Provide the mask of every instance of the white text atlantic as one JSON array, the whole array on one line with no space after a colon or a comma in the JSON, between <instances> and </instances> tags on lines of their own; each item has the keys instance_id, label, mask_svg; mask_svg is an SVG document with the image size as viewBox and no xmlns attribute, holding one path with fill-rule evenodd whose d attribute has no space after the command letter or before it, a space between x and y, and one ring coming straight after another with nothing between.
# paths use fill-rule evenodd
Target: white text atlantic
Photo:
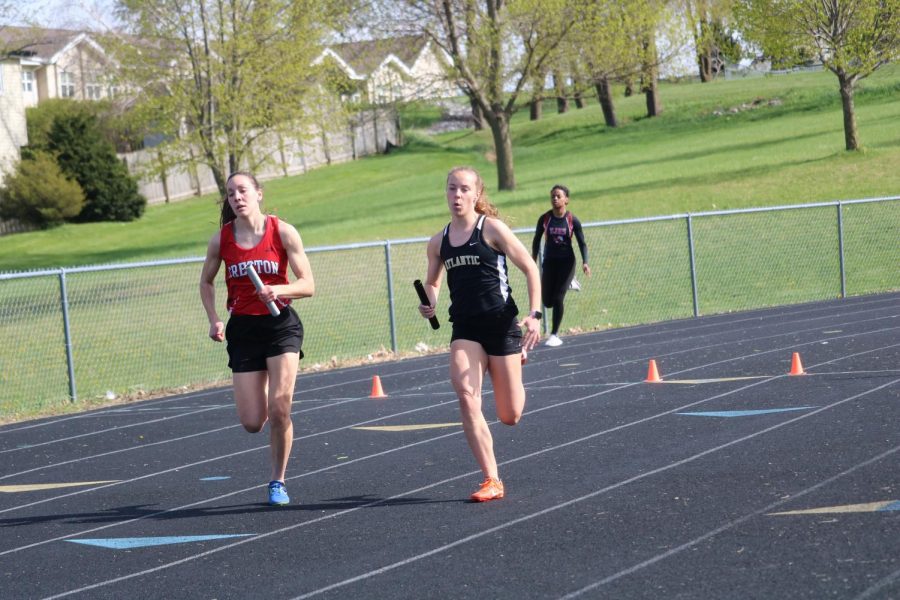
<instances>
[{"instance_id":1,"label":"white text atlantic","mask_svg":"<svg viewBox=\"0 0 900 600\"><path fill-rule=\"evenodd\" d=\"M474 266L480 265L480 257L477 255L465 255L456 257L445 260L444 263L445 269L449 271L451 269L455 267L461 266L476 265Z\"/></svg>"}]
</instances>

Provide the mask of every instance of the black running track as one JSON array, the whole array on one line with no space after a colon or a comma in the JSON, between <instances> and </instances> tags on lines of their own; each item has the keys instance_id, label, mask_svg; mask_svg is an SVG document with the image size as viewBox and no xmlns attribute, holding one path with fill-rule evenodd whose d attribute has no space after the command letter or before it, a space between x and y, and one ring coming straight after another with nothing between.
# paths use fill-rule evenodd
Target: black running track
<instances>
[{"instance_id":1,"label":"black running track","mask_svg":"<svg viewBox=\"0 0 900 600\"><path fill-rule=\"evenodd\" d=\"M900 598L900 294L887 294L663 323L568 337L560 348L536 348L524 370L529 401L523 419L515 428L496 423L489 388L484 403L508 497L481 505L466 501L482 479L461 432L455 397L448 382L446 354L299 376L293 413L296 439L287 484L293 503L280 509L266 506L264 485L269 471L268 434L249 435L237 423L229 389L210 390L0 428L0 598L577 598ZM372 376L379 375L388 398L370 399ZM655 360L664 382L645 383L650 359ZM794 351L808 374L788 376Z\"/></svg>"}]
</instances>

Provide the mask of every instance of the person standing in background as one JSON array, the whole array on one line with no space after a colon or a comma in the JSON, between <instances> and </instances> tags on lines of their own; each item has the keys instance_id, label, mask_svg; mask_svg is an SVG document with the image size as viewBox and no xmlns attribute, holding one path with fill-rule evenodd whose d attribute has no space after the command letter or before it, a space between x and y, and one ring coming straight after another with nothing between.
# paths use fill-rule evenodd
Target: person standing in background
<instances>
[{"instance_id":1,"label":"person standing in background","mask_svg":"<svg viewBox=\"0 0 900 600\"><path fill-rule=\"evenodd\" d=\"M569 198L569 190L565 185L558 184L553 186L550 193L552 209L541 216L538 220L532 244L532 258L536 261L540 250L541 239L545 238L543 258L541 264L541 285L544 304L552 310L551 332L544 345L555 347L563 343L558 334L564 313L564 302L566 293L573 281L576 261L572 241L573 236L577 240L582 260L582 270L587 277L592 273L588 263L588 252L580 221L568 210Z\"/></svg>"}]
</instances>

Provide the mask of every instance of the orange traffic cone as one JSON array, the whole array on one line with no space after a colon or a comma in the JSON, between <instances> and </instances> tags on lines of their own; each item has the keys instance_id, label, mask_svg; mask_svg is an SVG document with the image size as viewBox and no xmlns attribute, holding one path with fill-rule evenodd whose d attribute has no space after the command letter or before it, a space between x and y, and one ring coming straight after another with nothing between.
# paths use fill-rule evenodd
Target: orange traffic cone
<instances>
[{"instance_id":1,"label":"orange traffic cone","mask_svg":"<svg viewBox=\"0 0 900 600\"><path fill-rule=\"evenodd\" d=\"M644 382L653 383L658 383L663 381L659 374L656 361L652 359L649 362L648 375Z\"/></svg>"},{"instance_id":2,"label":"orange traffic cone","mask_svg":"<svg viewBox=\"0 0 900 600\"><path fill-rule=\"evenodd\" d=\"M378 375L373 376L372 387L370 395L370 398L386 398L387 396L384 392L382 386L380 378Z\"/></svg>"},{"instance_id":3,"label":"orange traffic cone","mask_svg":"<svg viewBox=\"0 0 900 600\"><path fill-rule=\"evenodd\" d=\"M794 352L792 355L791 368L789 375L793 376L806 374L803 368L800 357L798 352Z\"/></svg>"}]
</instances>

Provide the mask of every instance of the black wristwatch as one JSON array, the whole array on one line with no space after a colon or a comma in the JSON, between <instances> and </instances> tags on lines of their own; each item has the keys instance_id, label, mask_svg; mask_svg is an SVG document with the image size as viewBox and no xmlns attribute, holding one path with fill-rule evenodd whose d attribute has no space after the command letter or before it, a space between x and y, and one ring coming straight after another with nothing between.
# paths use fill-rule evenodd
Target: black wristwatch
<instances>
[{"instance_id":1,"label":"black wristwatch","mask_svg":"<svg viewBox=\"0 0 900 600\"><path fill-rule=\"evenodd\" d=\"M529 313L529 316L533 318L538 321L542 319L542 312L540 311L533 311Z\"/></svg>"}]
</instances>

